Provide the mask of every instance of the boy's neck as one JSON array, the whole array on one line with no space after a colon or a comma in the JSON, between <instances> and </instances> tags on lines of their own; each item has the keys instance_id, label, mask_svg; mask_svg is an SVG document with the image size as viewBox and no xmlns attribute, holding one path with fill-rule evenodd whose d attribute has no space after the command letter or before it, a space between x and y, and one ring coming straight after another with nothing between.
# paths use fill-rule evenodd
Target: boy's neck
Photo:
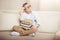
<instances>
[{"instance_id":1,"label":"boy's neck","mask_svg":"<svg viewBox=\"0 0 60 40\"><path fill-rule=\"evenodd\" d=\"M26 12L27 14L31 14L32 10L31 12Z\"/></svg>"}]
</instances>

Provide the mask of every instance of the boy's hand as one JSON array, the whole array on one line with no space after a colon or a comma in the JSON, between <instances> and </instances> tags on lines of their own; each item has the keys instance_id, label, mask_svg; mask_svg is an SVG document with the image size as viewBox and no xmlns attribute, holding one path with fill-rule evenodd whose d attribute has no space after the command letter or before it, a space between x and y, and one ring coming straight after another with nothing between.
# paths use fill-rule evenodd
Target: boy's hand
<instances>
[{"instance_id":1,"label":"boy's hand","mask_svg":"<svg viewBox=\"0 0 60 40\"><path fill-rule=\"evenodd\" d=\"M24 12L24 9L26 8L22 7L21 10L22 11Z\"/></svg>"},{"instance_id":2,"label":"boy's hand","mask_svg":"<svg viewBox=\"0 0 60 40\"><path fill-rule=\"evenodd\" d=\"M38 24L35 25L30 28L35 29L37 28L41 25Z\"/></svg>"},{"instance_id":3,"label":"boy's hand","mask_svg":"<svg viewBox=\"0 0 60 40\"><path fill-rule=\"evenodd\" d=\"M20 13L20 17L24 11L24 9L26 8L22 7Z\"/></svg>"}]
</instances>

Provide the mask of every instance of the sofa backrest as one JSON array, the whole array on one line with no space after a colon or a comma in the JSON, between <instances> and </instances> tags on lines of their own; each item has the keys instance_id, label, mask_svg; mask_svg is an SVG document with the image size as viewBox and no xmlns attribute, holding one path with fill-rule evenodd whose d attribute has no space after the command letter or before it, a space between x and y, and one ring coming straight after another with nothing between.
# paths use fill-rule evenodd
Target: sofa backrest
<instances>
[{"instance_id":1,"label":"sofa backrest","mask_svg":"<svg viewBox=\"0 0 60 40\"><path fill-rule=\"evenodd\" d=\"M60 15L59 17L60 13L60 12L56 12L48 11L38 11L36 12L35 13L37 17L38 17L40 21L39 20L40 24L40 28L39 26L38 31L43 32L56 32L58 30L59 26L59 21ZM19 17L19 13L17 12L3 12L0 14L1 16L1 24L0 22L1 25L0 30L11 30L11 28L15 25L19 25L18 20L17 20Z\"/></svg>"}]
</instances>

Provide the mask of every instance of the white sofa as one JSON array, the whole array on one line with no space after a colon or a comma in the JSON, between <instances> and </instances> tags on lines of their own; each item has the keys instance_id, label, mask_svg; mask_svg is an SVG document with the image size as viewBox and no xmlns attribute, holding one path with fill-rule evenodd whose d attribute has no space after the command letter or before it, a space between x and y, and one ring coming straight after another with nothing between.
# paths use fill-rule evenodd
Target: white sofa
<instances>
[{"instance_id":1,"label":"white sofa","mask_svg":"<svg viewBox=\"0 0 60 40\"><path fill-rule=\"evenodd\" d=\"M40 39L54 39L55 37L55 35L58 30L59 26L59 23L60 19L59 21L60 15L59 17L60 13L60 12L47 11L39 11L35 12L36 16L40 19L39 23L40 21L40 27L39 27L37 32L36 39L38 36L38 40L40 36ZM1 11L0 16L1 14L1 22L0 20L1 24L0 22L1 26L0 24L0 30L11 30L14 25L19 25L17 18L18 19L19 18L19 14L18 13L20 12L14 11ZM10 33L5 32L5 34L7 33L8 34ZM3 35L4 33L0 33ZM6 36L7 35L5 35L5 36ZM26 36L26 38L27 38L27 37Z\"/></svg>"},{"instance_id":2,"label":"white sofa","mask_svg":"<svg viewBox=\"0 0 60 40\"><path fill-rule=\"evenodd\" d=\"M39 19L40 20L40 24L39 31L44 32L56 32L58 30L59 26L59 12L47 11L39 11L35 12L35 13ZM5 30L3 29L7 30L11 30L12 26L15 25L19 25L18 20L17 20L19 17L19 15L17 11L3 11L0 13L1 17L1 23L0 23L2 27L1 28L0 30Z\"/></svg>"}]
</instances>

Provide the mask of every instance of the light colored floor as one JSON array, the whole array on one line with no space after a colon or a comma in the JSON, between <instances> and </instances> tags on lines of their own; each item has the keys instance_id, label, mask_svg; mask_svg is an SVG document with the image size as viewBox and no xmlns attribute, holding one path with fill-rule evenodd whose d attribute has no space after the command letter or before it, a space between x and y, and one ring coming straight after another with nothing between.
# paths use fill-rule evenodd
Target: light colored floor
<instances>
[{"instance_id":1,"label":"light colored floor","mask_svg":"<svg viewBox=\"0 0 60 40\"><path fill-rule=\"evenodd\" d=\"M55 34L51 33L41 33L37 32L35 36L36 37L26 36L13 36L9 34L12 32L0 32L0 40L54 40L55 36Z\"/></svg>"}]
</instances>

